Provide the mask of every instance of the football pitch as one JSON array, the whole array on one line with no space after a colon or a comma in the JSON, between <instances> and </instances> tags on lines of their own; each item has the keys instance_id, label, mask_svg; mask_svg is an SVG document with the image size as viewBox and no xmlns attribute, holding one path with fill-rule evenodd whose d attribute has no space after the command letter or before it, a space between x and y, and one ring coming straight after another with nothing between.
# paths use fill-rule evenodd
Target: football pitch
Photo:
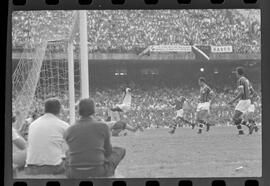
<instances>
[{"instance_id":1,"label":"football pitch","mask_svg":"<svg viewBox=\"0 0 270 186\"><path fill-rule=\"evenodd\" d=\"M173 135L168 133L168 129L163 128L147 130L141 133L131 134L129 136L115 137L112 140L113 145L124 147L127 151L125 159L119 165L117 172L124 177L229 177L253 177L261 176L262 155L261 132L255 133L251 135L238 136L236 127L212 127L210 131L202 134L198 135L196 129L186 128L178 128ZM248 133L247 129L245 132Z\"/></svg>"},{"instance_id":2,"label":"football pitch","mask_svg":"<svg viewBox=\"0 0 270 186\"><path fill-rule=\"evenodd\" d=\"M132 133L128 133L127 136L112 137L112 142L113 146L125 147L126 151L126 156L118 166L115 177L127 178L162 177L258 177L262 175L262 158L261 131L252 135L248 135L246 130L246 134L242 136L238 136L236 127L212 127L208 133L205 129L201 135L196 134L197 129L185 128L177 128L175 134L169 134L167 128L148 129L143 132ZM33 178L54 178L54 176L46 175L30 177ZM16 178L30 178L21 171ZM64 178L64 175L59 175L55 178Z\"/></svg>"}]
</instances>

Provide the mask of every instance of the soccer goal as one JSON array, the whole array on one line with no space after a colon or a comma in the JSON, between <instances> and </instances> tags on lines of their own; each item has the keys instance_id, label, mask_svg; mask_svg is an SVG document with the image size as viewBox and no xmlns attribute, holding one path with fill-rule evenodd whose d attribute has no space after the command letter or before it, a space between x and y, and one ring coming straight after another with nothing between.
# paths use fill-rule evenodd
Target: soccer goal
<instances>
[{"instance_id":1,"label":"soccer goal","mask_svg":"<svg viewBox=\"0 0 270 186\"><path fill-rule=\"evenodd\" d=\"M24 50L21 55L20 59L12 75L12 108L13 113L20 112L21 117L20 120L23 121L34 113L43 113L44 102L47 98L54 97L60 98L63 108L60 118L72 124L75 120L75 102L84 97L89 97L88 61L87 36L87 20L86 11L77 11L73 13L69 34L67 37L58 39L46 40L40 43L26 43ZM17 126L18 129L21 126Z\"/></svg>"}]
</instances>

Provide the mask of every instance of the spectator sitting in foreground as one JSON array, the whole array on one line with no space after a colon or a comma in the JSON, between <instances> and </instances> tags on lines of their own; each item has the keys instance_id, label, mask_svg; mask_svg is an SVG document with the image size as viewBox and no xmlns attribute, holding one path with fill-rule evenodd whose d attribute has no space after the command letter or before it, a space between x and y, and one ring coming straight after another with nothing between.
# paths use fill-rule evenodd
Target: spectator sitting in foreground
<instances>
[{"instance_id":1,"label":"spectator sitting in foreground","mask_svg":"<svg viewBox=\"0 0 270 186\"><path fill-rule=\"evenodd\" d=\"M26 154L27 143L26 142L18 133L16 129L12 126L12 134L13 152L13 170L23 168L25 166ZM15 119L15 115L13 118L12 116L12 123L15 123L16 117Z\"/></svg>"},{"instance_id":2,"label":"spectator sitting in foreground","mask_svg":"<svg viewBox=\"0 0 270 186\"><path fill-rule=\"evenodd\" d=\"M79 103L79 111L80 119L76 121L74 125L70 126L67 130L65 135L65 139L69 148L67 161L66 174L68 178L77 178L100 177L106 177L113 176L116 168L125 155L125 149L117 147L112 147L110 139L110 134L109 127L105 123L98 121L94 119L95 109L94 101L90 99L82 99Z\"/></svg>"},{"instance_id":3,"label":"spectator sitting in foreground","mask_svg":"<svg viewBox=\"0 0 270 186\"><path fill-rule=\"evenodd\" d=\"M28 145L26 163L26 173L34 175L41 174L60 174L65 172L64 165L65 153L67 149L63 136L65 131L69 125L63 121L58 118L61 109L61 105L59 100L55 98L51 98L45 101L45 114L33 122L29 127L28 141Z\"/></svg>"}]
</instances>

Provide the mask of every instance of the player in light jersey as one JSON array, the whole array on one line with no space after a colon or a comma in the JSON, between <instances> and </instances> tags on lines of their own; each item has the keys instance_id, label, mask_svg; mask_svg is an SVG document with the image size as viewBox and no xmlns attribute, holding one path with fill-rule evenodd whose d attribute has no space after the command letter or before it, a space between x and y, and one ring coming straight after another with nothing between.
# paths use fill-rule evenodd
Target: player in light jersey
<instances>
[{"instance_id":1,"label":"player in light jersey","mask_svg":"<svg viewBox=\"0 0 270 186\"><path fill-rule=\"evenodd\" d=\"M123 100L122 104L117 104L116 107L111 109L112 111L125 112L129 111L131 107L131 101L132 99L131 90L130 88L126 88L124 91L123 96Z\"/></svg>"},{"instance_id":2,"label":"player in light jersey","mask_svg":"<svg viewBox=\"0 0 270 186\"><path fill-rule=\"evenodd\" d=\"M198 81L200 88L200 93L199 102L197 106L196 115L196 120L198 123L199 128L198 130L198 134L201 134L202 132L203 126L206 125L206 131L209 131L210 127L211 124L206 120L208 120L208 116L210 113L210 109L211 99L213 98L214 94L214 93L208 85L207 86L206 80L204 77L200 77Z\"/></svg>"},{"instance_id":3,"label":"player in light jersey","mask_svg":"<svg viewBox=\"0 0 270 186\"><path fill-rule=\"evenodd\" d=\"M235 101L239 100L239 101L235 108L235 112L233 118L234 123L236 126L238 130L238 134L243 136L244 132L241 125L245 125L245 126L249 127L250 133L253 133L251 132L253 129L253 125L247 125L244 119L243 120L243 115L246 114L252 109L253 112L251 101L251 96L253 89L249 81L244 75L244 70L242 67L237 67L235 72L234 70L234 73L236 73L237 81L237 91L238 93L236 97L227 104L232 105Z\"/></svg>"},{"instance_id":4,"label":"player in light jersey","mask_svg":"<svg viewBox=\"0 0 270 186\"><path fill-rule=\"evenodd\" d=\"M177 99L176 98L175 103L171 104L172 105L175 107L176 111L175 110L176 114L176 116L172 119L175 121L172 126L172 128L169 132L169 133L174 134L177 126L177 121L175 120L179 119L184 123L185 123L192 126L193 129L195 125L195 124L192 123L184 118L185 114L186 111L189 110L189 106L190 107L188 103L187 104L187 99L183 96L181 96L179 100Z\"/></svg>"}]
</instances>

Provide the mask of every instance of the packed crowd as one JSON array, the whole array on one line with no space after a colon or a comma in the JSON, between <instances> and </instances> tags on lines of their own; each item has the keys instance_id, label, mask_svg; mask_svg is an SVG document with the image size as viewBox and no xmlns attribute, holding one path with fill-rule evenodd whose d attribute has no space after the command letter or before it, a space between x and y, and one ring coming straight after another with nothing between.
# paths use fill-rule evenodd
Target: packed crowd
<instances>
[{"instance_id":1,"label":"packed crowd","mask_svg":"<svg viewBox=\"0 0 270 186\"><path fill-rule=\"evenodd\" d=\"M190 10L188 11L184 10L180 11L174 10L158 11L140 10L138 11L97 11L89 12L91 19L88 31L93 35L97 35L97 37L90 37L90 43L98 43L91 46L90 50L95 51L105 51L109 50L118 52L123 51L140 51L150 45L167 44L177 44L188 45L192 44L215 45L233 45L235 52L242 53L246 53L259 52L257 47L260 43L260 27L258 22L248 23L239 15L235 14L228 10L223 11L211 10Z\"/></svg>"},{"instance_id":2,"label":"packed crowd","mask_svg":"<svg viewBox=\"0 0 270 186\"><path fill-rule=\"evenodd\" d=\"M124 52L139 53L150 45L171 44L191 45L195 44L200 45L232 45L235 53L255 53L260 52L260 43L261 29L259 20L251 20L246 18L237 11L227 10L119 10L107 10L105 11L95 10L87 12L88 18L88 32L89 52ZM13 16L13 46L21 45L26 42L28 38L53 38L51 37L60 38L67 37L70 30L69 26L72 25L72 12L57 11L53 12L44 11L42 12L16 12Z\"/></svg>"},{"instance_id":3,"label":"packed crowd","mask_svg":"<svg viewBox=\"0 0 270 186\"><path fill-rule=\"evenodd\" d=\"M198 102L199 89L192 87L163 87L153 86L141 87L143 86L133 88L132 94L134 97L132 101L132 110L123 115L123 120L133 126L139 125L145 128L168 127L174 122L175 112L174 108L172 104L175 100L181 96L185 96L188 100L193 109L186 115L187 119L194 123L195 109ZM234 112L234 108L228 106L227 104L235 95L234 89L230 87L215 90L216 96L212 103L210 120L213 125L220 126L233 125L232 118ZM121 103L122 99L122 95L121 88L115 88L95 88L90 93L91 97L96 101L96 116L105 119L106 117L106 112L108 108L113 108L117 103ZM61 111L61 117L64 121L69 122L68 96L59 96L64 109ZM43 101L36 99L33 104L31 115L35 114L40 115L43 113ZM261 103L259 100L256 104L255 119L257 123L261 123ZM260 90L257 88L259 94L260 96Z\"/></svg>"}]
</instances>

